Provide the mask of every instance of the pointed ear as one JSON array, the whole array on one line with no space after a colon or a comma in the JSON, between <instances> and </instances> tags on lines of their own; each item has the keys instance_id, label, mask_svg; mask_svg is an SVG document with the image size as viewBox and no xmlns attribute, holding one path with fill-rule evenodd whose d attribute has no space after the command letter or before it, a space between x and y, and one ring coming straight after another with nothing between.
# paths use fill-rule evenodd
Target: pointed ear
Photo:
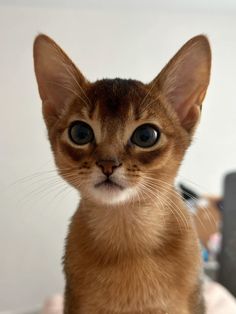
<instances>
[{"instance_id":1,"label":"pointed ear","mask_svg":"<svg viewBox=\"0 0 236 314\"><path fill-rule=\"evenodd\" d=\"M77 98L83 99L85 95L80 95L85 93L84 92L85 85L88 83L80 72L69 58L62 50L52 39L45 35L42 34L37 36L34 43L34 61L35 71L39 89L39 93L43 103L43 111L44 117L47 123L53 122L58 117L65 106Z\"/></svg>"},{"instance_id":2,"label":"pointed ear","mask_svg":"<svg viewBox=\"0 0 236 314\"><path fill-rule=\"evenodd\" d=\"M184 45L165 67L158 76L151 84L154 84L159 87L161 95L164 99L164 101L171 105L176 112L182 125L187 131L191 131L197 123L200 115L202 102L204 98L209 83L211 63L211 52L209 43L206 37L202 35L200 35L193 38Z\"/></svg>"}]
</instances>

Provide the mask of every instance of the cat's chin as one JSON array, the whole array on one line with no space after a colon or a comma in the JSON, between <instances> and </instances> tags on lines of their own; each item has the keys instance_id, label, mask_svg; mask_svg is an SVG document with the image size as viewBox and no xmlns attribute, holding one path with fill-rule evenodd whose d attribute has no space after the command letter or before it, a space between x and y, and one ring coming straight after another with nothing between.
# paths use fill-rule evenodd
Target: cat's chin
<instances>
[{"instance_id":1,"label":"cat's chin","mask_svg":"<svg viewBox=\"0 0 236 314\"><path fill-rule=\"evenodd\" d=\"M135 189L131 188L124 188L118 185L114 185L108 186L104 184L105 185L100 185L96 186L92 189L91 194L92 197L97 203L108 204L112 205L125 203L132 199L135 193Z\"/></svg>"}]
</instances>

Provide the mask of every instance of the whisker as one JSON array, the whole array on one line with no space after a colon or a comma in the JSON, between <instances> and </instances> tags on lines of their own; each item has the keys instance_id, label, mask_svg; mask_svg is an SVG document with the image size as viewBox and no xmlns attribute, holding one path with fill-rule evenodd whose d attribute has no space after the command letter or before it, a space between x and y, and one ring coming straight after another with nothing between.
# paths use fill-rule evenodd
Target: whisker
<instances>
[{"instance_id":1,"label":"whisker","mask_svg":"<svg viewBox=\"0 0 236 314\"><path fill-rule=\"evenodd\" d=\"M144 189L140 191L141 195L142 195L143 192L149 199L150 194L149 196L148 191L145 191L145 186L141 184L141 185L143 188ZM162 202L161 199L158 198L158 202L157 206L159 207L159 201L160 203L160 204L162 212L164 211L164 207ZM165 214L163 215L162 213L161 217L165 226L166 223L165 218Z\"/></svg>"},{"instance_id":2,"label":"whisker","mask_svg":"<svg viewBox=\"0 0 236 314\"><path fill-rule=\"evenodd\" d=\"M159 182L166 185L170 186L170 188L174 188L172 187L174 186L169 183L160 179L154 178L149 176L149 178L147 175L147 178L151 179L153 181ZM186 191L187 192L184 192L186 195L195 201L199 200L198 199ZM176 189L175 190L176 192Z\"/></svg>"},{"instance_id":3,"label":"whisker","mask_svg":"<svg viewBox=\"0 0 236 314\"><path fill-rule=\"evenodd\" d=\"M62 64L65 69L67 72L71 77L77 86L83 94L86 99L91 106L91 103L84 90L80 84L79 83L75 75L70 69L67 65L67 64L63 62Z\"/></svg>"},{"instance_id":4,"label":"whisker","mask_svg":"<svg viewBox=\"0 0 236 314\"><path fill-rule=\"evenodd\" d=\"M158 98L157 96L156 98L155 98L151 100L145 104L145 102L141 110L141 113L145 112L149 106L150 106L154 103L157 102Z\"/></svg>"},{"instance_id":5,"label":"whisker","mask_svg":"<svg viewBox=\"0 0 236 314\"><path fill-rule=\"evenodd\" d=\"M165 199L165 203L172 208L169 208L175 217L180 227L179 221L175 214L175 212L177 213L179 217L182 221L183 223L186 227L187 228L188 226L186 218L182 215L184 214L180 212L174 203L172 205L169 198L167 202ZM149 194L151 194L154 198L158 200L158 196L160 199L160 194L157 196L151 188L147 188L146 181L144 187L148 190ZM163 197L162 200L164 201ZM173 212L172 210L173 208Z\"/></svg>"},{"instance_id":6,"label":"whisker","mask_svg":"<svg viewBox=\"0 0 236 314\"><path fill-rule=\"evenodd\" d=\"M188 228L188 224L187 219L183 213L183 212L179 210L176 206L176 205L169 197L168 201L173 204L174 207L177 208L178 214L180 215L185 222L186 226L186 228ZM156 189L157 186L154 184L152 184L152 181L151 183L149 179L148 185L153 189ZM159 193L162 187L163 190L163 186L159 187L160 188L159 191ZM145 177L146 181L148 178L149 177ZM176 197L177 197L176 193L175 196ZM169 193L169 190L168 191Z\"/></svg>"},{"instance_id":7,"label":"whisker","mask_svg":"<svg viewBox=\"0 0 236 314\"><path fill-rule=\"evenodd\" d=\"M65 85L58 83L60 82L52 81L46 81L49 83L60 87L65 89L69 91L75 96L79 98L86 106L87 108L88 106L88 105L86 101L85 102L84 98L69 86L69 87Z\"/></svg>"},{"instance_id":8,"label":"whisker","mask_svg":"<svg viewBox=\"0 0 236 314\"><path fill-rule=\"evenodd\" d=\"M38 171L29 175L23 177L18 179L15 181L9 184L7 187L11 187L19 183L24 183L25 181L29 181L40 176L47 175L52 175L50 174L57 176L60 174L60 171L63 175L63 173L70 172L73 170L79 169L76 167L70 167L72 168L58 169L54 169L42 171Z\"/></svg>"},{"instance_id":9,"label":"whisker","mask_svg":"<svg viewBox=\"0 0 236 314\"><path fill-rule=\"evenodd\" d=\"M156 85L156 81L154 79L150 87L150 88L142 100L140 104L140 108L146 100L147 98L148 97L155 86Z\"/></svg>"},{"instance_id":10,"label":"whisker","mask_svg":"<svg viewBox=\"0 0 236 314\"><path fill-rule=\"evenodd\" d=\"M172 193L173 195L173 191L175 194L177 193L175 189L175 192L173 190L173 186L170 184L162 180L150 177L146 177L147 180L151 180L154 184L159 183L162 185L162 188L166 187L165 188L167 191ZM208 211L207 207L204 206L200 207L206 211L206 213L207 217L210 223L214 223L215 226L216 224L215 220L214 218L210 212ZM197 199L188 193L186 191L186 195L187 195L192 199L195 201L197 201ZM185 202L186 206L190 208L188 204L188 203ZM181 195L178 196L182 197ZM199 216L198 219L200 219Z\"/></svg>"}]
</instances>

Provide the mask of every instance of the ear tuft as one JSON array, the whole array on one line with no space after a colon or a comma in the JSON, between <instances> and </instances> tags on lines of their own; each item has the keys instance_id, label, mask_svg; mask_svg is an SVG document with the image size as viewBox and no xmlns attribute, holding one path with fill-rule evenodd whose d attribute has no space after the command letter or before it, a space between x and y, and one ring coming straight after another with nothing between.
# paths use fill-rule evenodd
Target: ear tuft
<instances>
[{"instance_id":1,"label":"ear tuft","mask_svg":"<svg viewBox=\"0 0 236 314\"><path fill-rule=\"evenodd\" d=\"M158 76L151 84L157 85L160 89L161 95L167 103L173 107L177 114L183 127L188 131L194 128L199 118L203 99L204 99L209 82L211 65L211 52L208 39L203 35L199 35L188 41L177 53L165 67Z\"/></svg>"}]
</instances>

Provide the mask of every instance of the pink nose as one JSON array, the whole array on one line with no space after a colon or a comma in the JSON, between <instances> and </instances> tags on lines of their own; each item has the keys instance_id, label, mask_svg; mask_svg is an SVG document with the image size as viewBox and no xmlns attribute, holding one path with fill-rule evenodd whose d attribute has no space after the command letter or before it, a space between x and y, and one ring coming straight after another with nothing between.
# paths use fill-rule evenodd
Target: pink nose
<instances>
[{"instance_id":1,"label":"pink nose","mask_svg":"<svg viewBox=\"0 0 236 314\"><path fill-rule=\"evenodd\" d=\"M113 173L115 169L121 166L121 163L117 160L113 159L115 160L100 160L96 162L97 166L101 168L102 172L107 176L109 176Z\"/></svg>"}]
</instances>

